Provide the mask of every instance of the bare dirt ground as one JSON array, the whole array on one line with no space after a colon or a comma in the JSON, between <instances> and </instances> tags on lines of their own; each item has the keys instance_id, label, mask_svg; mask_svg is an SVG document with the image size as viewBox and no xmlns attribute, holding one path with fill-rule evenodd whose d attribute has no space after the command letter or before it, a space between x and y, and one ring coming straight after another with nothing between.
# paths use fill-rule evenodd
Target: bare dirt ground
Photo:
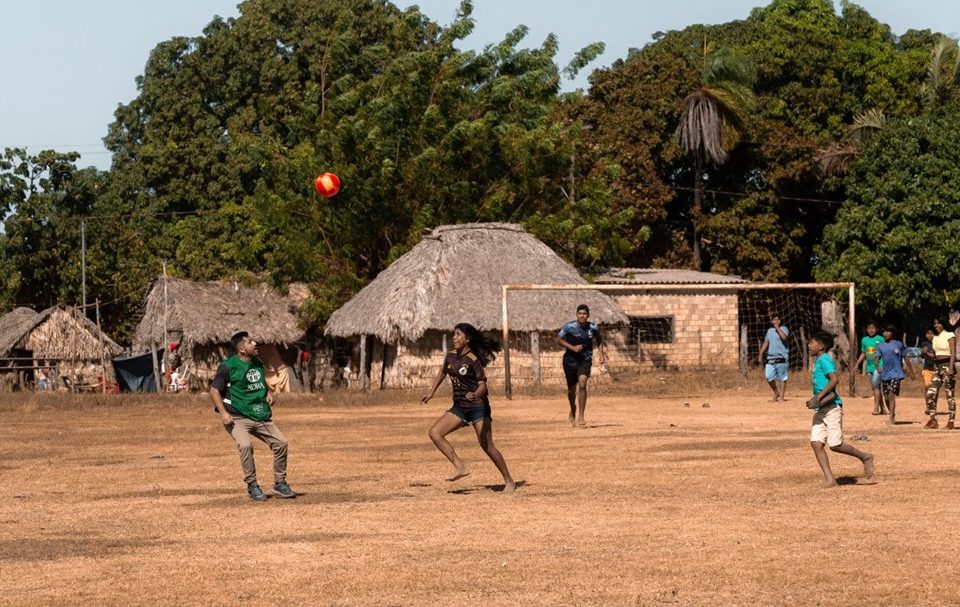
<instances>
[{"instance_id":1,"label":"bare dirt ground","mask_svg":"<svg viewBox=\"0 0 960 607\"><path fill-rule=\"evenodd\" d=\"M204 396L136 397L7 395L0 402L6 437L0 444L0 470L5 496L0 503L0 605L408 605L465 604L514 605L946 605L960 602L955 572L960 555L960 534L956 529L960 431L924 431L919 383L905 382L900 425L891 428L870 414L870 400L847 397L845 436L868 435L855 445L876 454L877 477L866 482L859 461L832 453L831 460L842 486L825 491L808 441L810 413L803 407L808 379L791 383L788 403L769 403L766 387L757 382L711 395L703 384L669 382L679 396L622 389L590 398L587 430L570 428L562 394L493 399L495 438L521 487L513 496L499 492L501 480L467 428L452 438L473 473L455 484L442 480L451 468L427 439L427 429L446 406L439 396L428 407L417 405L417 395L393 393L362 398L345 393L286 399L275 408L275 419L290 441L289 483L303 494L296 499L251 503L245 494L236 450ZM262 486L272 485L269 451L258 443L256 452Z\"/></svg>"}]
</instances>

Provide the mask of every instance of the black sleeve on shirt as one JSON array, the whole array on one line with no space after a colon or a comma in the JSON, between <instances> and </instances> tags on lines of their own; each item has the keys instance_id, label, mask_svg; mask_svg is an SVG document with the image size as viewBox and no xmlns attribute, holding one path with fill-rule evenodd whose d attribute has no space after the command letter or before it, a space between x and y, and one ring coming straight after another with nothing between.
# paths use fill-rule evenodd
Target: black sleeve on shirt
<instances>
[{"instance_id":1,"label":"black sleeve on shirt","mask_svg":"<svg viewBox=\"0 0 960 607\"><path fill-rule=\"evenodd\" d=\"M229 371L225 364L220 364L217 370L216 374L211 383L211 387L215 388L222 394L226 392L229 382Z\"/></svg>"}]
</instances>

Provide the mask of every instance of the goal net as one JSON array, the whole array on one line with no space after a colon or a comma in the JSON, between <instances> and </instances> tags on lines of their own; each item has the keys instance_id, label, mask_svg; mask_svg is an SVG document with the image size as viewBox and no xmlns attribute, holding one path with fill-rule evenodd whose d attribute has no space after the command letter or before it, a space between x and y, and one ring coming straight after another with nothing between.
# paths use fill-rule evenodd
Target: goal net
<instances>
[{"instance_id":1,"label":"goal net","mask_svg":"<svg viewBox=\"0 0 960 607\"><path fill-rule=\"evenodd\" d=\"M721 284L595 284L585 285L508 285L503 288L503 327L510 327L510 304L523 305L521 291L589 291L602 293L612 299L622 316L615 322L601 325L607 357L606 367L598 366L595 352L594 376L601 382L606 378L627 379L655 371L661 373L689 370L728 370L745 376L762 366L760 351L771 322L771 314L776 314L788 331L789 367L794 370L808 369L812 365L807 348L809 338L814 332L825 331L834 336L835 346L832 352L842 370L852 369L857 355L853 320L855 289L853 283L810 283L776 284L743 283ZM555 332L505 332L502 341L507 347L504 358L504 382L508 397L512 387L563 382L561 362L563 349L557 342ZM855 388L855 372L849 375L851 394Z\"/></svg>"}]
</instances>

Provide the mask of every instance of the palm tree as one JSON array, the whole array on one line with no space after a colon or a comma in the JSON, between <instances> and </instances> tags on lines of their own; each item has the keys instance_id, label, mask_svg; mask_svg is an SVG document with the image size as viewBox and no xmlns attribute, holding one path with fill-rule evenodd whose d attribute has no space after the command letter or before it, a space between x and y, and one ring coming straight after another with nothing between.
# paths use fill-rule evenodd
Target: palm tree
<instances>
[{"instance_id":1,"label":"palm tree","mask_svg":"<svg viewBox=\"0 0 960 607\"><path fill-rule=\"evenodd\" d=\"M942 35L933 47L931 61L925 81L921 87L921 95L926 111L932 112L960 95L960 53L957 40Z\"/></svg>"},{"instance_id":2,"label":"palm tree","mask_svg":"<svg viewBox=\"0 0 960 607\"><path fill-rule=\"evenodd\" d=\"M931 57L925 80L920 89L923 111L929 114L946 104L960 99L960 51L957 40L942 35L931 50ZM886 118L882 110L874 108L860 113L855 116L845 138L837 141L818 151L815 157L824 175L842 176L846 173L859 154L863 145L871 135L884 127Z\"/></svg>"},{"instance_id":3,"label":"palm tree","mask_svg":"<svg viewBox=\"0 0 960 607\"><path fill-rule=\"evenodd\" d=\"M837 141L818 151L815 158L820 166L822 174L829 175L841 176L847 173L850 167L859 154L862 147L874 133L884 128L886 121L886 117L882 109L875 108L860 113L854 116L853 123L848 127L845 139Z\"/></svg>"},{"instance_id":4,"label":"palm tree","mask_svg":"<svg viewBox=\"0 0 960 607\"><path fill-rule=\"evenodd\" d=\"M684 98L681 104L680 120L675 135L681 147L693 157L694 179L694 197L691 217L693 232L693 251L694 263L697 269L703 269L700 230L703 207L703 172L707 162L718 167L729 159L729 153L740 141L744 128L745 117L754 102L751 88L753 77L751 66L741 57L724 50L712 52L711 45L704 40L703 51L703 67L700 86Z\"/></svg>"}]
</instances>

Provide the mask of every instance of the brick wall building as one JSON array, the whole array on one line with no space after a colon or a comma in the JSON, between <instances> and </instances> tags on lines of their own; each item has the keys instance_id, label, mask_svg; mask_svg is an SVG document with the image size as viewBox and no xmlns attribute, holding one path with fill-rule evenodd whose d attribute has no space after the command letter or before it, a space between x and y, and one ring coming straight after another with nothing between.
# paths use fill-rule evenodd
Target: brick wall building
<instances>
[{"instance_id":1,"label":"brick wall building","mask_svg":"<svg viewBox=\"0 0 960 607\"><path fill-rule=\"evenodd\" d=\"M612 366L629 361L644 367L674 369L713 366L738 367L740 352L740 337L737 292L726 289L711 290L708 286L748 282L738 277L686 270L622 268L612 270L596 279L595 284L637 285L637 290L608 292L630 321L629 326L607 332ZM648 285L658 285L657 290L643 289Z\"/></svg>"}]
</instances>

